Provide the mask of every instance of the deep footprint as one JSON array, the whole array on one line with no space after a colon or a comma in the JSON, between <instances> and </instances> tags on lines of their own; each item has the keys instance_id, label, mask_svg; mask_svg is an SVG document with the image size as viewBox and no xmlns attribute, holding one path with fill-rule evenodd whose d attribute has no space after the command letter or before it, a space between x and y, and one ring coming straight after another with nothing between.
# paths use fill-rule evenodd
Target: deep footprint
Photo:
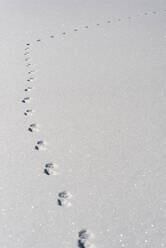
<instances>
[{"instance_id":1,"label":"deep footprint","mask_svg":"<svg viewBox=\"0 0 166 248\"><path fill-rule=\"evenodd\" d=\"M40 141L39 140L35 146L35 150L46 150L46 142L45 142L41 140Z\"/></svg>"},{"instance_id":2,"label":"deep footprint","mask_svg":"<svg viewBox=\"0 0 166 248\"><path fill-rule=\"evenodd\" d=\"M34 123L30 125L28 129L28 131L32 132L39 131L38 126L38 125Z\"/></svg>"},{"instance_id":3,"label":"deep footprint","mask_svg":"<svg viewBox=\"0 0 166 248\"><path fill-rule=\"evenodd\" d=\"M82 242L83 241L78 240L78 248L96 248L96 246L92 243L87 240Z\"/></svg>"},{"instance_id":4,"label":"deep footprint","mask_svg":"<svg viewBox=\"0 0 166 248\"><path fill-rule=\"evenodd\" d=\"M58 170L59 166L58 164L54 163L47 163L45 166L44 173L47 175L58 175L59 174L57 170Z\"/></svg>"},{"instance_id":5,"label":"deep footprint","mask_svg":"<svg viewBox=\"0 0 166 248\"><path fill-rule=\"evenodd\" d=\"M34 80L34 77L30 77L30 78L26 80L29 82Z\"/></svg>"},{"instance_id":6,"label":"deep footprint","mask_svg":"<svg viewBox=\"0 0 166 248\"><path fill-rule=\"evenodd\" d=\"M27 103L32 99L30 97L26 97L22 100L23 103Z\"/></svg>"},{"instance_id":7,"label":"deep footprint","mask_svg":"<svg viewBox=\"0 0 166 248\"><path fill-rule=\"evenodd\" d=\"M71 207L72 205L70 201L71 197L72 199L72 194L70 192L66 191L63 191L58 194L58 198L57 202L59 206L66 207Z\"/></svg>"},{"instance_id":8,"label":"deep footprint","mask_svg":"<svg viewBox=\"0 0 166 248\"><path fill-rule=\"evenodd\" d=\"M34 88L30 86L26 87L28 88L24 88L26 89L24 91L28 92L26 91L30 91Z\"/></svg>"},{"instance_id":9,"label":"deep footprint","mask_svg":"<svg viewBox=\"0 0 166 248\"><path fill-rule=\"evenodd\" d=\"M36 71L34 70L32 70L28 72L28 74L32 74Z\"/></svg>"},{"instance_id":10,"label":"deep footprint","mask_svg":"<svg viewBox=\"0 0 166 248\"><path fill-rule=\"evenodd\" d=\"M79 237L78 242L78 247L81 248L95 248L95 246L92 242L91 240L95 237L94 236L92 232L86 229L82 229L78 234L78 239Z\"/></svg>"},{"instance_id":11,"label":"deep footprint","mask_svg":"<svg viewBox=\"0 0 166 248\"><path fill-rule=\"evenodd\" d=\"M82 229L78 234L78 236L80 240L88 240L94 238L94 236L92 232L86 229Z\"/></svg>"},{"instance_id":12,"label":"deep footprint","mask_svg":"<svg viewBox=\"0 0 166 248\"><path fill-rule=\"evenodd\" d=\"M27 115L32 115L34 111L30 109L27 109L24 113L24 115L29 116Z\"/></svg>"}]
</instances>

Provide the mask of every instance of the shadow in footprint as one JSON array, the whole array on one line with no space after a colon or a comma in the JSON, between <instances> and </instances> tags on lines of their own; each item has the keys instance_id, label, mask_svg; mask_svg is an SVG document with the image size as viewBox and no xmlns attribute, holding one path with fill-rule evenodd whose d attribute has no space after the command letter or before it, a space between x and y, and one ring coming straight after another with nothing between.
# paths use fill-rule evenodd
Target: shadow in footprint
<instances>
[{"instance_id":1,"label":"shadow in footprint","mask_svg":"<svg viewBox=\"0 0 166 248\"><path fill-rule=\"evenodd\" d=\"M79 240L78 241L78 248L85 248L84 244Z\"/></svg>"},{"instance_id":2,"label":"shadow in footprint","mask_svg":"<svg viewBox=\"0 0 166 248\"><path fill-rule=\"evenodd\" d=\"M44 173L47 175L50 175L47 169L44 169Z\"/></svg>"}]
</instances>

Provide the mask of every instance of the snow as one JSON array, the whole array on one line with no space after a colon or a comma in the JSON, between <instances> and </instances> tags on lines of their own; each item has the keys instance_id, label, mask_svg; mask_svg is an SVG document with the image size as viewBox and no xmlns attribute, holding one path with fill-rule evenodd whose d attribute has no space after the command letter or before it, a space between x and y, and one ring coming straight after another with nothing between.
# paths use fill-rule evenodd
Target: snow
<instances>
[{"instance_id":1,"label":"snow","mask_svg":"<svg viewBox=\"0 0 166 248\"><path fill-rule=\"evenodd\" d=\"M0 152L1 161L0 192L1 205L0 210L0 248L10 248L97 247L103 248L136 247L141 248L166 247L166 205L165 188L166 164L165 147L166 140L165 111L166 40L165 36L166 8L164 1L127 0L107 1L63 1L10 1L0 2L1 22L1 49L0 102L1 109ZM87 240L79 236L82 231Z\"/></svg>"}]
</instances>

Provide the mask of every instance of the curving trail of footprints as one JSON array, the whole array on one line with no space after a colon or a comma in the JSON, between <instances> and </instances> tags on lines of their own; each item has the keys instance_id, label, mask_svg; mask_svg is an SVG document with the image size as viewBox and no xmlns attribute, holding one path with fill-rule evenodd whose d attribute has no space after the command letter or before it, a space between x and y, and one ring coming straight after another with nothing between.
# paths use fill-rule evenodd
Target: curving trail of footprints
<instances>
[{"instance_id":1,"label":"curving trail of footprints","mask_svg":"<svg viewBox=\"0 0 166 248\"><path fill-rule=\"evenodd\" d=\"M159 12L155 11L150 11L138 14L134 16L131 16L119 18L115 19L116 18L106 20L106 22L104 23L97 23L93 25L99 26L98 27L103 25L106 24L112 24L116 22L121 22L126 20L130 20L131 22L131 20L142 16L143 18L143 16L158 15L156 14L165 12L166 14L166 8L165 10L157 11ZM87 29L91 27L87 25L84 26L79 28L75 28L74 27L73 32L77 32L82 29ZM69 32L64 32L64 31L60 34L63 36L67 35L68 34L69 34ZM53 35L53 34L48 37L52 39L56 37L57 36ZM40 42L43 40L41 39L37 39L36 42ZM70 35L71 33L70 31Z\"/></svg>"},{"instance_id":2,"label":"curving trail of footprints","mask_svg":"<svg viewBox=\"0 0 166 248\"><path fill-rule=\"evenodd\" d=\"M77 245L78 248L93 248L97 247L93 244L94 235L92 232L87 229L82 229L82 230L78 232ZM25 65L28 71L28 76L29 76L27 80L28 83L32 83L35 78L34 74L36 70L32 69L31 70L32 64L28 62L31 60L30 53L30 43L27 43L25 49L24 53L25 59ZM57 205L63 207L71 207L72 205L72 194L68 191L60 191L57 197ZM43 171L44 175L45 174L48 176L55 176L59 175L58 169L59 165L54 162L47 162ZM160 12L152 11L150 12L145 12L141 14L139 14L135 16L129 16L123 19L119 18L113 21L117 21L120 22L125 19L130 20L134 18L142 16L155 15ZM47 142L46 142L42 140L38 140L33 148L37 151L46 151L47 146ZM35 123L31 123L28 128L28 131L32 133L41 131L39 130L39 125ZM26 109L24 113L25 116L29 116L34 114L36 112L32 109ZM31 101L31 97L30 96L26 96L22 99L22 103L26 104L30 102ZM32 85L28 85L24 90L26 93L32 91L30 90L34 90ZM106 21L107 24L114 23L110 19ZM78 33L79 29L80 28L74 28L73 31ZM68 32L62 32L61 35L65 36ZM87 29L90 27L87 25L82 28ZM52 39L56 37L53 35L50 35L51 40ZM36 42L41 42L42 40L37 38ZM101 26L100 22L95 24L97 26ZM164 11L166 14L166 10L161 10Z\"/></svg>"}]
</instances>

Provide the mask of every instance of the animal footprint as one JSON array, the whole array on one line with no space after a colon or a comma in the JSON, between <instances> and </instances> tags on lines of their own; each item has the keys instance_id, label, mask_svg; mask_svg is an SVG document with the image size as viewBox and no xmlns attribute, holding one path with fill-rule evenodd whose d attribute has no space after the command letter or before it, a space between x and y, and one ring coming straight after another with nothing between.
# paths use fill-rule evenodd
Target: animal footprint
<instances>
[{"instance_id":1,"label":"animal footprint","mask_svg":"<svg viewBox=\"0 0 166 248\"><path fill-rule=\"evenodd\" d=\"M33 124L30 125L28 129L31 133L32 132L38 131L38 125L33 123Z\"/></svg>"},{"instance_id":2,"label":"animal footprint","mask_svg":"<svg viewBox=\"0 0 166 248\"><path fill-rule=\"evenodd\" d=\"M25 58L25 62L26 61L30 60L30 57L26 57L28 58Z\"/></svg>"},{"instance_id":3,"label":"animal footprint","mask_svg":"<svg viewBox=\"0 0 166 248\"><path fill-rule=\"evenodd\" d=\"M55 163L47 163L45 166L44 173L48 175L57 175L60 173L57 172L59 165Z\"/></svg>"},{"instance_id":4,"label":"animal footprint","mask_svg":"<svg viewBox=\"0 0 166 248\"><path fill-rule=\"evenodd\" d=\"M45 142L41 140L39 141L38 141L35 147L36 150L46 150L46 142Z\"/></svg>"},{"instance_id":5,"label":"animal footprint","mask_svg":"<svg viewBox=\"0 0 166 248\"><path fill-rule=\"evenodd\" d=\"M63 191L59 193L58 196L58 205L61 206L66 207L70 207L72 205L70 201L71 197L72 199L72 194L71 193L66 191Z\"/></svg>"},{"instance_id":6,"label":"animal footprint","mask_svg":"<svg viewBox=\"0 0 166 248\"><path fill-rule=\"evenodd\" d=\"M79 240L78 243L78 247L81 248L96 248L96 246L92 243L90 241L86 240L83 241Z\"/></svg>"},{"instance_id":7,"label":"animal footprint","mask_svg":"<svg viewBox=\"0 0 166 248\"><path fill-rule=\"evenodd\" d=\"M34 111L30 109L27 109L24 113L24 115L29 116L27 115L32 115Z\"/></svg>"},{"instance_id":8,"label":"animal footprint","mask_svg":"<svg viewBox=\"0 0 166 248\"><path fill-rule=\"evenodd\" d=\"M32 90L33 87L29 86L27 88L26 87L24 91L27 91L25 92Z\"/></svg>"},{"instance_id":9,"label":"animal footprint","mask_svg":"<svg viewBox=\"0 0 166 248\"><path fill-rule=\"evenodd\" d=\"M36 71L34 70L32 70L28 72L28 74L32 74Z\"/></svg>"},{"instance_id":10,"label":"animal footprint","mask_svg":"<svg viewBox=\"0 0 166 248\"><path fill-rule=\"evenodd\" d=\"M86 229L82 229L78 234L78 247L81 248L95 248L95 246L92 242L92 240L94 237L93 233L90 231Z\"/></svg>"},{"instance_id":11,"label":"animal footprint","mask_svg":"<svg viewBox=\"0 0 166 248\"><path fill-rule=\"evenodd\" d=\"M21 101L24 103L25 103L29 102L31 98L30 97L26 97Z\"/></svg>"},{"instance_id":12,"label":"animal footprint","mask_svg":"<svg viewBox=\"0 0 166 248\"><path fill-rule=\"evenodd\" d=\"M31 77L26 80L29 82L34 80L34 77Z\"/></svg>"}]
</instances>

